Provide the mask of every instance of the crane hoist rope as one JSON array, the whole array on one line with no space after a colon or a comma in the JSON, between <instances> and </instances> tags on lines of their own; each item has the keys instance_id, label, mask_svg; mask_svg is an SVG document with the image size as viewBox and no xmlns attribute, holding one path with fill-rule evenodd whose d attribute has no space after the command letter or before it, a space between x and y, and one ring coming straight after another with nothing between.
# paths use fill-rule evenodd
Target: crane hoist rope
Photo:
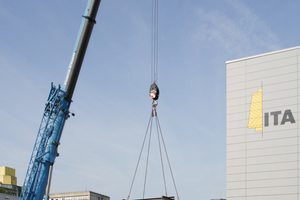
<instances>
[{"instance_id":1,"label":"crane hoist rope","mask_svg":"<svg viewBox=\"0 0 300 200\"><path fill-rule=\"evenodd\" d=\"M158 0L152 0L152 10L151 29L151 83L153 82L157 82L158 76Z\"/></svg>"},{"instance_id":2,"label":"crane hoist rope","mask_svg":"<svg viewBox=\"0 0 300 200\"><path fill-rule=\"evenodd\" d=\"M157 101L159 97L159 90L157 85L156 84L158 81L158 0L152 0L152 10L151 29L151 83L152 83L150 87L149 94L151 99L153 99L153 105L156 106L157 106Z\"/></svg>"},{"instance_id":3,"label":"crane hoist rope","mask_svg":"<svg viewBox=\"0 0 300 200\"><path fill-rule=\"evenodd\" d=\"M132 181L127 199L129 200L135 179L138 169L141 158L141 156L145 146L147 137L148 137L148 145L146 163L144 179L143 192L143 199L145 198L146 184L147 180L148 168L150 153L151 140L153 123L153 118L155 118L155 122L158 141L158 143L162 172L164 188L166 197L168 196L166 180L165 175L165 171L163 159L163 150L167 161L174 186L177 198L179 200L179 198L175 181L169 159L167 152L166 147L158 118L156 108L158 104L157 101L159 97L160 92L158 87L156 83L158 82L158 0L152 0L152 22L151 27L152 25L151 31L152 29L151 36L151 83L149 91L149 97L153 100L151 113L144 138L139 156Z\"/></svg>"},{"instance_id":4,"label":"crane hoist rope","mask_svg":"<svg viewBox=\"0 0 300 200\"><path fill-rule=\"evenodd\" d=\"M163 151L167 162L174 187L177 197L178 200L179 200L178 192L177 189L174 177L166 147L164 139L159 121L156 109L156 108L157 107L152 105L152 108L148 124L146 130L142 145L138 159L133 178L128 195L127 200L129 200L138 169L143 151L147 140L148 138L148 145L146 161L145 173L144 177L143 190L143 200L145 197L146 187L148 168L150 153L151 142L152 132L153 122L153 118L155 118L155 122L158 141L159 150L161 166L162 168L163 181L164 183L165 195L168 196L166 180L165 175L165 169L163 159Z\"/></svg>"}]
</instances>

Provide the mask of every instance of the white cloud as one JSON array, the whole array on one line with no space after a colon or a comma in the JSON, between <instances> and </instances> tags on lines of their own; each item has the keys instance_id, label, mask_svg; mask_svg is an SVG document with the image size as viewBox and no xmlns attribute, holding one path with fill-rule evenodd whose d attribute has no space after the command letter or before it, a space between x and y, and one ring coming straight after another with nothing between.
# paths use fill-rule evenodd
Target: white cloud
<instances>
[{"instance_id":1,"label":"white cloud","mask_svg":"<svg viewBox=\"0 0 300 200\"><path fill-rule=\"evenodd\" d=\"M215 48L222 49L238 57L244 56L276 50L280 48L279 39L262 19L257 15L245 4L237 0L227 0L230 11L212 9L212 10L197 8L196 13L199 19L199 21L194 32L193 38L201 43L200 45L204 45L208 48Z\"/></svg>"}]
</instances>

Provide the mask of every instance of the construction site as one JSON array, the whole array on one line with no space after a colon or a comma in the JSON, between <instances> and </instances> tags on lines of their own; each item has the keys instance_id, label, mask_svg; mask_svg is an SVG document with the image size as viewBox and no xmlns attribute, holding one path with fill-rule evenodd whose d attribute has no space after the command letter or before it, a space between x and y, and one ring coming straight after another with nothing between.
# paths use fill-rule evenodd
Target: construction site
<instances>
[{"instance_id":1,"label":"construction site","mask_svg":"<svg viewBox=\"0 0 300 200\"><path fill-rule=\"evenodd\" d=\"M299 124L300 48L296 33L299 29L291 24L298 22L300 17L293 15L300 3L290 2L284 5L277 1L270 4L237 0L221 2L217 5L212 2L190 0L186 2L153 0L139 2L131 1L84 0L76 2L21 2L15 6L8 2L0 2L0 13L4 29L1 37L0 60L1 65L0 82L3 89L0 107L1 133L0 158L0 200L182 200L186 199L227 200L299 200ZM288 23L278 24L281 19Z\"/></svg>"}]
</instances>

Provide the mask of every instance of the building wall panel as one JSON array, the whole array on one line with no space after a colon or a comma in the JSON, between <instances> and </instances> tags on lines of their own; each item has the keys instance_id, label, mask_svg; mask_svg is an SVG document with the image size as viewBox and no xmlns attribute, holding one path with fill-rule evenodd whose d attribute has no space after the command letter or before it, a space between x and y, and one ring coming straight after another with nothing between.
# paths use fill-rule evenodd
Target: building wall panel
<instances>
[{"instance_id":1,"label":"building wall panel","mask_svg":"<svg viewBox=\"0 0 300 200\"><path fill-rule=\"evenodd\" d=\"M245 143L240 143L238 144L228 144L227 146L227 150L228 152L235 151L239 151L247 149L246 148L246 147Z\"/></svg>"},{"instance_id":2,"label":"building wall panel","mask_svg":"<svg viewBox=\"0 0 300 200\"><path fill-rule=\"evenodd\" d=\"M298 87L298 81L296 80L286 80L280 79L280 81L272 84L266 85L263 84L264 93L275 91L280 90L278 91L284 90L296 88Z\"/></svg>"},{"instance_id":3,"label":"building wall panel","mask_svg":"<svg viewBox=\"0 0 300 200\"><path fill-rule=\"evenodd\" d=\"M244 135L245 133L246 132L244 126L243 128L239 128L231 129L227 131L227 135L228 137L240 135Z\"/></svg>"},{"instance_id":4,"label":"building wall panel","mask_svg":"<svg viewBox=\"0 0 300 200\"><path fill-rule=\"evenodd\" d=\"M229 182L227 185L227 190L234 189L245 189L246 187L246 181L236 181L232 182Z\"/></svg>"},{"instance_id":5,"label":"building wall panel","mask_svg":"<svg viewBox=\"0 0 300 200\"><path fill-rule=\"evenodd\" d=\"M241 181L245 181L246 179L246 175L244 174L228 174L227 176L227 180L228 182Z\"/></svg>"},{"instance_id":6,"label":"building wall panel","mask_svg":"<svg viewBox=\"0 0 300 200\"><path fill-rule=\"evenodd\" d=\"M246 82L242 82L238 84L233 84L227 85L226 89L228 93L229 92L233 92L235 91L244 90L246 87Z\"/></svg>"},{"instance_id":7,"label":"building wall panel","mask_svg":"<svg viewBox=\"0 0 300 200\"><path fill-rule=\"evenodd\" d=\"M247 116L244 112L239 112L241 113L237 113L229 114L227 116L227 120L226 118L227 122L229 122L239 120L246 120L247 122L248 118L248 114Z\"/></svg>"},{"instance_id":8,"label":"building wall panel","mask_svg":"<svg viewBox=\"0 0 300 200\"><path fill-rule=\"evenodd\" d=\"M293 48L250 57L227 62L227 119L226 123L227 127L227 200L245 199L250 200L287 200L300 198L300 125L299 127L300 119L298 118L300 110L299 100L300 94L300 47ZM257 93L262 88L262 100L257 94L254 101L252 101L253 94ZM253 119L255 123L251 122L251 126L248 128L249 115ZM275 111L281 112L278 116ZM294 117L295 123L290 119ZM290 110L291 113L284 114Z\"/></svg>"},{"instance_id":9,"label":"building wall panel","mask_svg":"<svg viewBox=\"0 0 300 200\"><path fill-rule=\"evenodd\" d=\"M227 155L226 153L227 157L227 161L229 159L231 159L245 158L245 156L246 154L244 150L240 151L227 151Z\"/></svg>"},{"instance_id":10,"label":"building wall panel","mask_svg":"<svg viewBox=\"0 0 300 200\"><path fill-rule=\"evenodd\" d=\"M227 172L228 176L230 174L241 174L246 173L246 166L227 166Z\"/></svg>"},{"instance_id":11,"label":"building wall panel","mask_svg":"<svg viewBox=\"0 0 300 200\"><path fill-rule=\"evenodd\" d=\"M244 112L246 111L246 109L244 105L239 105L241 106L229 107L227 109L227 114L232 114Z\"/></svg>"},{"instance_id":12,"label":"building wall panel","mask_svg":"<svg viewBox=\"0 0 300 200\"><path fill-rule=\"evenodd\" d=\"M290 145L286 146L276 147L271 148L261 149L254 149L245 151L245 155L248 157L263 156L274 155L278 155L282 154L283 155L293 153L297 153L298 148L297 145L289 146Z\"/></svg>"},{"instance_id":13,"label":"building wall panel","mask_svg":"<svg viewBox=\"0 0 300 200\"><path fill-rule=\"evenodd\" d=\"M228 197L227 195L227 200L246 200L246 197L245 196L241 197Z\"/></svg>"},{"instance_id":14,"label":"building wall panel","mask_svg":"<svg viewBox=\"0 0 300 200\"><path fill-rule=\"evenodd\" d=\"M267 111L276 111L274 110L279 108L277 107L282 107L284 110L281 111L283 111L288 108L291 106L297 106L298 102L297 103L297 98L293 97L281 98L280 97L272 100L264 100L263 103L264 106L263 107L264 109L262 110Z\"/></svg>"},{"instance_id":15,"label":"building wall panel","mask_svg":"<svg viewBox=\"0 0 300 200\"><path fill-rule=\"evenodd\" d=\"M268 77L263 79L251 80L250 82L250 80L246 82L247 88L253 88L249 86L256 85L258 87L262 86L260 85L266 86L274 84L284 83L285 82L292 81L296 81L298 76L298 74L296 73L291 73L287 74L281 74L280 76L272 77Z\"/></svg>"},{"instance_id":16,"label":"building wall panel","mask_svg":"<svg viewBox=\"0 0 300 200\"><path fill-rule=\"evenodd\" d=\"M246 81L259 80L257 79L261 80L265 78L275 78L279 79L282 74L288 74L297 72L297 65L295 64L292 65L288 65L280 67L275 68L277 67L270 66L270 69L266 70L251 72L253 73L247 73L246 76Z\"/></svg>"},{"instance_id":17,"label":"building wall panel","mask_svg":"<svg viewBox=\"0 0 300 200\"><path fill-rule=\"evenodd\" d=\"M291 186L295 187L295 186L297 187L298 182L297 178L283 178L281 179L272 179L258 180L246 181L247 188L259 188L276 187Z\"/></svg>"},{"instance_id":18,"label":"building wall panel","mask_svg":"<svg viewBox=\"0 0 300 200\"><path fill-rule=\"evenodd\" d=\"M231 121L227 122L227 128L229 129L240 128L244 128L247 123L247 121L245 120L234 120L236 121Z\"/></svg>"},{"instance_id":19,"label":"building wall panel","mask_svg":"<svg viewBox=\"0 0 300 200\"><path fill-rule=\"evenodd\" d=\"M283 131L270 132L270 131L257 132L255 133L247 134L247 142L253 142L265 140L266 142L266 140L290 138L294 138L296 139L298 135L297 130L293 129L286 129L283 133Z\"/></svg>"},{"instance_id":20,"label":"building wall panel","mask_svg":"<svg viewBox=\"0 0 300 200\"><path fill-rule=\"evenodd\" d=\"M247 73L256 73L256 72L272 70L278 68L284 67L292 65L296 65L294 64L297 63L297 57L295 56L291 56L293 57L287 57L282 59L278 59L267 62L260 63L255 65L247 65Z\"/></svg>"},{"instance_id":21,"label":"building wall panel","mask_svg":"<svg viewBox=\"0 0 300 200\"><path fill-rule=\"evenodd\" d=\"M244 83L246 81L246 77L244 76L233 76L235 77L231 77L227 78L227 82L229 86L231 84Z\"/></svg>"},{"instance_id":22,"label":"building wall panel","mask_svg":"<svg viewBox=\"0 0 300 200\"><path fill-rule=\"evenodd\" d=\"M231 91L227 92L227 100L232 99L241 98L245 98L246 95L245 90L238 90L236 91Z\"/></svg>"},{"instance_id":23,"label":"building wall panel","mask_svg":"<svg viewBox=\"0 0 300 200\"><path fill-rule=\"evenodd\" d=\"M246 179L247 181L256 180L261 180L278 179L289 178L293 178L297 177L297 173L298 173L296 169L292 169L294 170L281 170L275 171L259 172L247 173L246 175Z\"/></svg>"},{"instance_id":24,"label":"building wall panel","mask_svg":"<svg viewBox=\"0 0 300 200\"><path fill-rule=\"evenodd\" d=\"M246 72L246 67L240 66L242 67L237 67L227 71L227 77L230 78L235 76L244 75Z\"/></svg>"},{"instance_id":25,"label":"building wall panel","mask_svg":"<svg viewBox=\"0 0 300 200\"><path fill-rule=\"evenodd\" d=\"M244 158L232 159L227 159L227 167L236 166L245 166L246 162L246 158L242 157Z\"/></svg>"},{"instance_id":26,"label":"building wall panel","mask_svg":"<svg viewBox=\"0 0 300 200\"><path fill-rule=\"evenodd\" d=\"M294 162L275 163L276 160L274 160L274 163L268 164L270 163L266 164L248 165L247 166L246 171L247 173L262 172L274 171L287 170L297 170L298 164L298 163L294 161Z\"/></svg>"},{"instance_id":27,"label":"building wall panel","mask_svg":"<svg viewBox=\"0 0 300 200\"><path fill-rule=\"evenodd\" d=\"M228 75L228 72L235 69L236 68L240 68L245 67L246 63L246 61L245 61L241 60L243 61L233 62L229 65L226 65L226 72Z\"/></svg>"},{"instance_id":28,"label":"building wall panel","mask_svg":"<svg viewBox=\"0 0 300 200\"><path fill-rule=\"evenodd\" d=\"M227 137L227 144L233 144L240 143L244 143L246 142L246 138L245 135L236 135L238 136Z\"/></svg>"},{"instance_id":29,"label":"building wall panel","mask_svg":"<svg viewBox=\"0 0 300 200\"><path fill-rule=\"evenodd\" d=\"M247 165L255 165L260 164L258 165L265 164L270 164L275 163L273 164L288 162L296 162L298 158L298 153L295 153L291 154L275 155L269 156L251 157L247 157L246 160Z\"/></svg>"},{"instance_id":30,"label":"building wall panel","mask_svg":"<svg viewBox=\"0 0 300 200\"><path fill-rule=\"evenodd\" d=\"M244 97L232 98L228 99L227 102L227 107L233 107L239 105L244 105L244 107L246 103L245 101L245 97L243 96Z\"/></svg>"},{"instance_id":31,"label":"building wall panel","mask_svg":"<svg viewBox=\"0 0 300 200\"><path fill-rule=\"evenodd\" d=\"M251 196L257 195L255 196L262 195L275 195L292 194L297 194L297 186L281 186L281 187L257 188L250 188L245 191L247 191L247 195Z\"/></svg>"},{"instance_id":32,"label":"building wall panel","mask_svg":"<svg viewBox=\"0 0 300 200\"><path fill-rule=\"evenodd\" d=\"M256 196L258 195L252 196L247 196L247 200L300 200L298 199L297 198L298 194L283 194L281 195L266 195ZM229 200L231 199L226 199Z\"/></svg>"},{"instance_id":33,"label":"building wall panel","mask_svg":"<svg viewBox=\"0 0 300 200\"><path fill-rule=\"evenodd\" d=\"M246 190L244 189L228 189L227 192L227 196L232 197L240 197L245 196L245 194Z\"/></svg>"},{"instance_id":34,"label":"building wall panel","mask_svg":"<svg viewBox=\"0 0 300 200\"><path fill-rule=\"evenodd\" d=\"M268 140L253 142L251 142L247 143L247 147L246 145L247 150L256 149L271 148L275 147L290 146L297 145L297 140L294 139L296 138L282 138L284 139Z\"/></svg>"},{"instance_id":35,"label":"building wall panel","mask_svg":"<svg viewBox=\"0 0 300 200\"><path fill-rule=\"evenodd\" d=\"M269 101L281 99L284 100L286 98L296 98L297 96L297 88L293 88L291 89L283 90L279 91L275 91L267 93L264 93L263 98L264 101Z\"/></svg>"}]
</instances>

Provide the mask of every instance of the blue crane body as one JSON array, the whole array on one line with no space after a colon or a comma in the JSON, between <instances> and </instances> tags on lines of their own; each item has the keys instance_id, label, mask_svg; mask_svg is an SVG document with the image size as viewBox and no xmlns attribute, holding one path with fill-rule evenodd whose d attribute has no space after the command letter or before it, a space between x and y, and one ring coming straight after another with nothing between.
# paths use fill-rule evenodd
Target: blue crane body
<instances>
[{"instance_id":1,"label":"blue crane body","mask_svg":"<svg viewBox=\"0 0 300 200\"><path fill-rule=\"evenodd\" d=\"M57 156L59 155L57 150L66 119L70 118L70 114L69 110L73 94L81 67L89 41L93 28L98 10L101 0L88 0L86 9L77 38L65 81L64 80L63 89L59 84L57 87L52 84L46 104L31 157L20 196L20 200L41 200L43 199L48 200L50 189L53 165Z\"/></svg>"}]
</instances>

